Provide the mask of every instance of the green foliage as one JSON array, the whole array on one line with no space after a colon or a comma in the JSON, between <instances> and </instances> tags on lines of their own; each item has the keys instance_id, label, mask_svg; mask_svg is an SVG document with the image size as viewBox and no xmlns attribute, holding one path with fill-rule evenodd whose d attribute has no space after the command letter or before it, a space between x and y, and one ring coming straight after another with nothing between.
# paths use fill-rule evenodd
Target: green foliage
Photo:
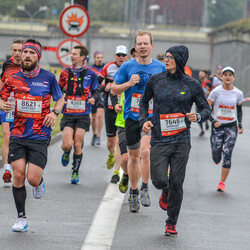
<instances>
[{"instance_id":1,"label":"green foliage","mask_svg":"<svg viewBox=\"0 0 250 250\"><path fill-rule=\"evenodd\" d=\"M227 0L225 1L217 0L216 4L212 4L209 0L208 8L209 18L209 24L207 24L211 27L218 27L223 25L229 22L232 22L240 19L243 18L243 1L237 0Z\"/></svg>"}]
</instances>

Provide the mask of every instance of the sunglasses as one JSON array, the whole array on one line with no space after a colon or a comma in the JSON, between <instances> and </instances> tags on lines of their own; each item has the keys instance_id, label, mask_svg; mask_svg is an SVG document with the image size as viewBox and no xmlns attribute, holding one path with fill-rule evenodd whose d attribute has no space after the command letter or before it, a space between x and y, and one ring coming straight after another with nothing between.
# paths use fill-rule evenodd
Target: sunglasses
<instances>
[{"instance_id":1,"label":"sunglasses","mask_svg":"<svg viewBox=\"0 0 250 250\"><path fill-rule=\"evenodd\" d=\"M117 54L116 55L116 56L120 57L123 56L121 57L126 57L128 55L126 54L119 53Z\"/></svg>"}]
</instances>

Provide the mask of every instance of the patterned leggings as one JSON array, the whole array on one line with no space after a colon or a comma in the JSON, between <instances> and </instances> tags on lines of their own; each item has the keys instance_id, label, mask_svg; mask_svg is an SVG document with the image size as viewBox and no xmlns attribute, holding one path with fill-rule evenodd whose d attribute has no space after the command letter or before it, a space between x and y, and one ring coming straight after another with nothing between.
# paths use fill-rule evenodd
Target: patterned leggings
<instances>
[{"instance_id":1,"label":"patterned leggings","mask_svg":"<svg viewBox=\"0 0 250 250\"><path fill-rule=\"evenodd\" d=\"M231 161L233 149L234 148L237 137L238 130L237 129L237 125L235 125L230 127L226 127L212 128L212 133L210 138L212 153L212 155L213 160L217 165L221 160L223 154L223 162L222 167L229 169L231 166Z\"/></svg>"}]
</instances>

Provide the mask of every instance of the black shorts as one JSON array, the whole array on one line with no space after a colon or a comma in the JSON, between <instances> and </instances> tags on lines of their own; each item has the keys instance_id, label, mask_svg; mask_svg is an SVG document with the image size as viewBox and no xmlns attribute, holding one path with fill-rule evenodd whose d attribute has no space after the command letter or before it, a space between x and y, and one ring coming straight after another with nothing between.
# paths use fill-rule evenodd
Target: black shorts
<instances>
[{"instance_id":1,"label":"black shorts","mask_svg":"<svg viewBox=\"0 0 250 250\"><path fill-rule=\"evenodd\" d=\"M134 150L140 148L141 132L141 128L139 122L140 121L135 121L129 118L125 120L125 132L126 140L128 148L129 149Z\"/></svg>"},{"instance_id":2,"label":"black shorts","mask_svg":"<svg viewBox=\"0 0 250 250\"><path fill-rule=\"evenodd\" d=\"M117 127L118 137L119 144L121 155L127 153L127 146L125 134L125 129L121 127Z\"/></svg>"},{"instance_id":3,"label":"black shorts","mask_svg":"<svg viewBox=\"0 0 250 250\"><path fill-rule=\"evenodd\" d=\"M96 113L98 108L104 108L104 106L101 98L100 98L96 100L94 105L91 105L91 113L94 114Z\"/></svg>"},{"instance_id":4,"label":"black shorts","mask_svg":"<svg viewBox=\"0 0 250 250\"><path fill-rule=\"evenodd\" d=\"M116 128L115 124L117 113L113 110L105 109L105 119L106 133L107 137L114 137L116 136L117 126Z\"/></svg>"},{"instance_id":5,"label":"black shorts","mask_svg":"<svg viewBox=\"0 0 250 250\"><path fill-rule=\"evenodd\" d=\"M10 163L14 161L19 159L24 158L29 162L38 166L44 169L46 165L47 161L47 149L49 145L50 141L50 138L45 140L34 140L16 139L10 138L9 150L8 161Z\"/></svg>"},{"instance_id":6,"label":"black shorts","mask_svg":"<svg viewBox=\"0 0 250 250\"><path fill-rule=\"evenodd\" d=\"M89 115L68 115L64 114L62 119L61 120L60 126L61 132L64 128L65 127L69 127L75 130L76 127L84 129L85 131L89 131L90 123L90 119Z\"/></svg>"}]
</instances>

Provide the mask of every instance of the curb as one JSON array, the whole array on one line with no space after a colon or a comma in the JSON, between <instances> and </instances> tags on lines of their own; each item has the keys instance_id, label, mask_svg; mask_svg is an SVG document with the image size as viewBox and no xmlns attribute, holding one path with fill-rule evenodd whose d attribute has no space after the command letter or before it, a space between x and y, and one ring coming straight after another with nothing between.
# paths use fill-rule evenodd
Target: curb
<instances>
[{"instance_id":1,"label":"curb","mask_svg":"<svg viewBox=\"0 0 250 250\"><path fill-rule=\"evenodd\" d=\"M61 140L62 138L62 132L60 132L55 135L51 137L50 145L49 146L54 144ZM2 156L0 156L0 169L3 168Z\"/></svg>"}]
</instances>

